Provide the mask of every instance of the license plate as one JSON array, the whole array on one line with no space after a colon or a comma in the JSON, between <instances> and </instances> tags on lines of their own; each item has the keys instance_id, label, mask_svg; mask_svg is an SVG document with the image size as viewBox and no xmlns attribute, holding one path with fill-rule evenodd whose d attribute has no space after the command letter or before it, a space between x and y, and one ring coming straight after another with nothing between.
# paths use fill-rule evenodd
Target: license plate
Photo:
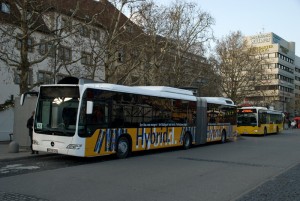
<instances>
[{"instance_id":1,"label":"license plate","mask_svg":"<svg viewBox=\"0 0 300 201\"><path fill-rule=\"evenodd\" d=\"M52 153L58 153L58 150L57 149L47 148L47 152Z\"/></svg>"}]
</instances>

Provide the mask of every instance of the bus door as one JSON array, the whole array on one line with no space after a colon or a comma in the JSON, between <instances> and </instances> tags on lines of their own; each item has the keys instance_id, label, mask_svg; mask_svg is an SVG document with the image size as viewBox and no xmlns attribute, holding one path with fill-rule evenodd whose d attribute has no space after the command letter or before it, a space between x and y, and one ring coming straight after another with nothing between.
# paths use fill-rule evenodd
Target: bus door
<instances>
[{"instance_id":1,"label":"bus door","mask_svg":"<svg viewBox=\"0 0 300 201\"><path fill-rule=\"evenodd\" d=\"M207 141L207 103L206 99L198 97L197 98L197 105L196 130L196 134L195 138L196 144L205 144Z\"/></svg>"},{"instance_id":2,"label":"bus door","mask_svg":"<svg viewBox=\"0 0 300 201\"><path fill-rule=\"evenodd\" d=\"M274 118L275 116L271 114L268 114L269 122L268 134L269 133L275 133L276 131L276 125L275 122L276 124L276 119Z\"/></svg>"}]
</instances>

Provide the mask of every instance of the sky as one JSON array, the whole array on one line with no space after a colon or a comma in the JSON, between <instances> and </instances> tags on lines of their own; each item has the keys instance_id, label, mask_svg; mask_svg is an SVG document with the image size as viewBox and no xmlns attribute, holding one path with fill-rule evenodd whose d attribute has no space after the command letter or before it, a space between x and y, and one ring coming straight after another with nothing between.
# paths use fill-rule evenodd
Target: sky
<instances>
[{"instance_id":1,"label":"sky","mask_svg":"<svg viewBox=\"0 0 300 201\"><path fill-rule=\"evenodd\" d=\"M300 57L300 0L224 0L181 0L187 2L195 2L200 8L203 11L209 12L211 16L215 19L215 24L213 27L215 37L219 39L228 35L232 32L241 31L244 36L249 36L264 33L268 33L272 32L289 42L295 42L296 50L295 49L296 55ZM175 0L154 0L154 3L168 5Z\"/></svg>"}]
</instances>

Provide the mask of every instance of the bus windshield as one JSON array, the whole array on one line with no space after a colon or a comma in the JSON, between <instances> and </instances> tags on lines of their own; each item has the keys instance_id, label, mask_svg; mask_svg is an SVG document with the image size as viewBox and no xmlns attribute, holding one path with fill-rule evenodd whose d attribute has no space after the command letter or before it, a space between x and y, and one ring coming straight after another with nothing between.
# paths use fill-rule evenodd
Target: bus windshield
<instances>
[{"instance_id":1,"label":"bus windshield","mask_svg":"<svg viewBox=\"0 0 300 201\"><path fill-rule=\"evenodd\" d=\"M59 135L64 136L73 136L75 133L77 118L76 120L78 110L79 102L79 88L76 86L71 86L69 87L65 86L61 87L57 86L53 87L42 86L40 89L40 93L37 105L34 124L34 131L39 134Z\"/></svg>"},{"instance_id":2,"label":"bus windshield","mask_svg":"<svg viewBox=\"0 0 300 201\"><path fill-rule=\"evenodd\" d=\"M256 126L257 124L257 114L255 113L238 113L237 118L237 125L240 126Z\"/></svg>"}]
</instances>

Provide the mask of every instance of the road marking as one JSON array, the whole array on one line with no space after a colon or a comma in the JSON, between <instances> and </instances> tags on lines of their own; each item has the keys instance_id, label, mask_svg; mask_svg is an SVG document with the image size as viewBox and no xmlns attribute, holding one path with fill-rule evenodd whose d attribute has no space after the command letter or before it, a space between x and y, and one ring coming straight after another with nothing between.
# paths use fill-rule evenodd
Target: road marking
<instances>
[{"instance_id":1,"label":"road marking","mask_svg":"<svg viewBox=\"0 0 300 201\"><path fill-rule=\"evenodd\" d=\"M24 170L31 170L38 169L41 167L35 166L25 166L22 164L15 164L11 165L8 165L4 167L1 168L0 171L1 174L6 174L12 172L16 172Z\"/></svg>"},{"instance_id":2,"label":"road marking","mask_svg":"<svg viewBox=\"0 0 300 201\"><path fill-rule=\"evenodd\" d=\"M245 166L262 167L275 167L277 166L269 165L262 164L246 163L242 162L226 161L219 160L205 159L192 158L186 157L178 157L179 159L186 160L197 161L201 162L205 162L218 163L231 164Z\"/></svg>"},{"instance_id":3,"label":"road marking","mask_svg":"<svg viewBox=\"0 0 300 201\"><path fill-rule=\"evenodd\" d=\"M44 199L29 195L22 194L10 192L1 192L0 190L0 200L3 201L26 201L24 200L31 201L49 201L46 199Z\"/></svg>"}]
</instances>

